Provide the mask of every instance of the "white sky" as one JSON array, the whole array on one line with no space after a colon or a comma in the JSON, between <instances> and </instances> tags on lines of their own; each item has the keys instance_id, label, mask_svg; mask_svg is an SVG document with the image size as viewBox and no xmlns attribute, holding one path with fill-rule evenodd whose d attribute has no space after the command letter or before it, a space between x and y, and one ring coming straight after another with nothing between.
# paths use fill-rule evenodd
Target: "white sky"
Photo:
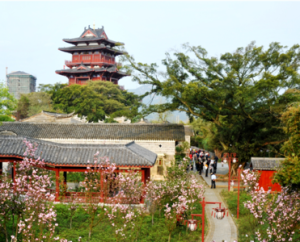
<instances>
[{"instance_id":1,"label":"white sky","mask_svg":"<svg viewBox=\"0 0 300 242\"><path fill-rule=\"evenodd\" d=\"M126 50L140 62L160 64L166 52L176 49L180 49L182 44L188 42L193 45L200 45L208 51L209 55L218 56L225 52L232 52L238 47L243 47L254 40L257 44L266 46L275 41L288 46L299 43L300 31L300 2L274 2L270 1L260 2L193 2L187 1L145 2L126 1L116 2L29 2L24 1L20 2L0 2L1 13L0 18L1 27L0 50L0 80L5 80L5 67L8 67L8 72L17 71L24 71L37 76L37 84L44 84L60 82L66 83L68 78L55 74L55 70L63 69L64 60L71 60L71 55L58 50L59 47L70 46L61 39L79 37L85 26L96 24L96 28L104 26L109 39L125 43ZM138 84L131 81L130 76L120 80L120 85L124 85L126 89L136 88Z\"/></svg>"}]
</instances>

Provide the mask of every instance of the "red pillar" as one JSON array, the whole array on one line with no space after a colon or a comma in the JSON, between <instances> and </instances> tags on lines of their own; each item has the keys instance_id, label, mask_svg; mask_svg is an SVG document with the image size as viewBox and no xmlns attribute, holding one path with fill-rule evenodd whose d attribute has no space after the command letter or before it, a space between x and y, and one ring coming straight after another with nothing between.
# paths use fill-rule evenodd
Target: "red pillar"
<instances>
[{"instance_id":1,"label":"red pillar","mask_svg":"<svg viewBox=\"0 0 300 242\"><path fill-rule=\"evenodd\" d=\"M16 191L16 186L15 182L16 174L16 163L14 160L13 165L13 179L14 187L14 191Z\"/></svg>"},{"instance_id":2,"label":"red pillar","mask_svg":"<svg viewBox=\"0 0 300 242\"><path fill-rule=\"evenodd\" d=\"M141 180L144 184L145 185L146 185L145 172L145 171L143 168L141 171Z\"/></svg>"},{"instance_id":3,"label":"red pillar","mask_svg":"<svg viewBox=\"0 0 300 242\"><path fill-rule=\"evenodd\" d=\"M104 186L103 188L104 182L104 172L102 171L100 171L100 187L101 193L100 197L101 195L100 202L102 202L103 204L104 200Z\"/></svg>"},{"instance_id":4,"label":"red pillar","mask_svg":"<svg viewBox=\"0 0 300 242\"><path fill-rule=\"evenodd\" d=\"M141 180L144 185L145 188L146 185L146 181L145 170L143 167L141 170ZM144 188L142 194L143 194L141 198L140 203L144 204L142 203L144 203L144 199L145 193Z\"/></svg>"},{"instance_id":5,"label":"red pillar","mask_svg":"<svg viewBox=\"0 0 300 242\"><path fill-rule=\"evenodd\" d=\"M2 181L3 167L3 164L0 160L0 184Z\"/></svg>"},{"instance_id":6,"label":"red pillar","mask_svg":"<svg viewBox=\"0 0 300 242\"><path fill-rule=\"evenodd\" d=\"M59 170L57 167L55 171L56 173L56 188L55 201L59 201Z\"/></svg>"},{"instance_id":7,"label":"red pillar","mask_svg":"<svg viewBox=\"0 0 300 242\"><path fill-rule=\"evenodd\" d=\"M230 155L228 158L229 171L228 176L228 191L230 191L230 185L231 171L231 162L232 158Z\"/></svg>"},{"instance_id":8,"label":"red pillar","mask_svg":"<svg viewBox=\"0 0 300 242\"><path fill-rule=\"evenodd\" d=\"M202 242L204 242L205 227L205 198L203 198L202 205Z\"/></svg>"}]
</instances>

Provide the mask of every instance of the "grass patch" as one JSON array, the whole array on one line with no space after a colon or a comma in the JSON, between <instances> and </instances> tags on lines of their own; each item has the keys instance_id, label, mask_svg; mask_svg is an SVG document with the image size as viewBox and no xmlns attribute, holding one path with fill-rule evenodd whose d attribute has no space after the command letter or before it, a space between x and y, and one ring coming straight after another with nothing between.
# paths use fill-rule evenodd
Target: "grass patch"
<instances>
[{"instance_id":1,"label":"grass patch","mask_svg":"<svg viewBox=\"0 0 300 242\"><path fill-rule=\"evenodd\" d=\"M60 204L56 204L55 207L57 211L57 221L59 225L56 230L56 236L59 236L73 242L78 241L78 237L81 237L83 242L88 241L88 216L83 209L78 209L74 217L73 218L72 229L70 229L70 223L69 212L67 206ZM152 225L152 218L150 215L145 217L143 223L139 232L139 238L137 241L145 242L160 241L168 241L169 234L167 229L165 225L165 220L163 216L163 211L159 216L159 212L156 212L154 219L154 225ZM107 218L105 221L104 221L93 229L93 233L90 242L108 241L110 242L117 241L114 237L114 232ZM188 242L197 241L197 242L201 241L201 235L202 231L200 227L196 231L192 232L186 229L186 226L178 226L172 233L171 241L182 241ZM132 241L130 238L130 234L135 232L133 231L126 231L126 239L121 241ZM199 203L194 213L198 214L202 213L202 209ZM206 223L205 232L207 232L207 221Z\"/></svg>"}]
</instances>

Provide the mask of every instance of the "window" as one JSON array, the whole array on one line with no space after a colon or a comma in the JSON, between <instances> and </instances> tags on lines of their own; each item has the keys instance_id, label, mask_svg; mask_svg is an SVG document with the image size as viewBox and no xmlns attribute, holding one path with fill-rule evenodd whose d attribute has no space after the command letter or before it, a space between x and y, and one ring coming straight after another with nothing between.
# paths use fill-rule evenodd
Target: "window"
<instances>
[{"instance_id":1,"label":"window","mask_svg":"<svg viewBox=\"0 0 300 242\"><path fill-rule=\"evenodd\" d=\"M157 166L157 174L159 175L163 175L163 166Z\"/></svg>"}]
</instances>

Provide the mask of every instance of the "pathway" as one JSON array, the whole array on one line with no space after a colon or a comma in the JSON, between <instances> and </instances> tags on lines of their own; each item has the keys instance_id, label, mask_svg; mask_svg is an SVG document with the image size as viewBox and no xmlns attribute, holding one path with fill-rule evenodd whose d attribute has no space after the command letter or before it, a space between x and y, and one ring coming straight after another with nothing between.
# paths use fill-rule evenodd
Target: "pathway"
<instances>
[{"instance_id":1,"label":"pathway","mask_svg":"<svg viewBox=\"0 0 300 242\"><path fill-rule=\"evenodd\" d=\"M206 214L209 224L209 230L204 242L210 242L214 241L216 242L220 242L224 241L229 242L237 241L237 229L235 224L229 212L229 217L225 216L221 221L211 216L212 209L219 205L206 205ZM211 185L210 176L206 178L202 173L202 177L205 181L208 186L205 193L205 200L213 202L222 202L222 207L226 206L225 205L219 193L226 187L227 183L225 182L216 182L216 189L211 189L210 187ZM228 171L228 167L225 163L223 168L221 165L219 162L216 176L217 174L226 174ZM223 186L218 188L218 184L219 185Z\"/></svg>"}]
</instances>

